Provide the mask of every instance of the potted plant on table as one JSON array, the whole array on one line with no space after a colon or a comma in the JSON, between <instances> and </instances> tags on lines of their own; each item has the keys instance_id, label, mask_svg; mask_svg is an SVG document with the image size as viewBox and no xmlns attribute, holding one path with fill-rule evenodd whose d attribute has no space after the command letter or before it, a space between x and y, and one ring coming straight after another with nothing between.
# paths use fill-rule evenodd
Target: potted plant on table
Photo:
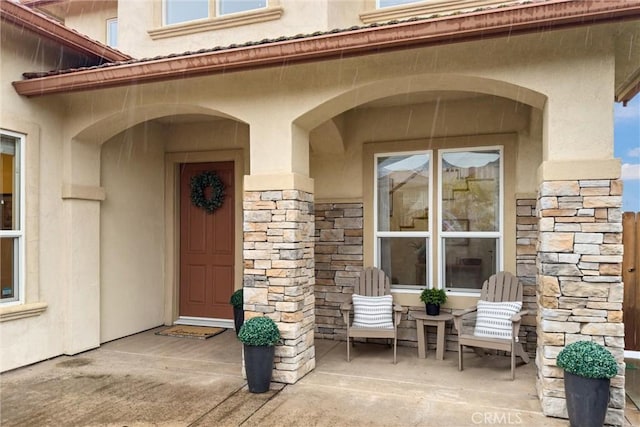
<instances>
[{"instance_id":1,"label":"potted plant on table","mask_svg":"<svg viewBox=\"0 0 640 427\"><path fill-rule=\"evenodd\" d=\"M234 317L234 322L236 335L238 335L241 327L244 321L243 298L243 288L237 290L231 295L230 299L230 303L233 307Z\"/></svg>"},{"instance_id":2,"label":"potted plant on table","mask_svg":"<svg viewBox=\"0 0 640 427\"><path fill-rule=\"evenodd\" d=\"M280 333L276 324L271 318L265 317L254 317L244 322L237 337L244 343L244 353L245 367L249 391L253 393L263 393L269 390L272 374L274 361L275 345L280 339Z\"/></svg>"},{"instance_id":3,"label":"potted plant on table","mask_svg":"<svg viewBox=\"0 0 640 427\"><path fill-rule=\"evenodd\" d=\"M558 366L564 369L564 384L569 418L571 427L601 427L604 423L608 405L610 392L610 379L616 375L618 371L617 363L613 355L603 346L591 341L578 341L568 345L558 354L556 362Z\"/></svg>"},{"instance_id":4,"label":"potted plant on table","mask_svg":"<svg viewBox=\"0 0 640 427\"><path fill-rule=\"evenodd\" d=\"M439 315L440 311L440 305L444 304L447 299L447 295L443 289L429 288L423 290L420 296L420 300L425 303L427 315Z\"/></svg>"}]
</instances>

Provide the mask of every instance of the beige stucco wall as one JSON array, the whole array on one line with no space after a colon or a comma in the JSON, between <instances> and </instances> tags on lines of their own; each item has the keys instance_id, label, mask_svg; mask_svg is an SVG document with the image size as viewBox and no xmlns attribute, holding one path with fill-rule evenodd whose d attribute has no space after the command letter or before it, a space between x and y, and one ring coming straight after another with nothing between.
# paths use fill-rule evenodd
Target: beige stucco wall
<instances>
[{"instance_id":1,"label":"beige stucco wall","mask_svg":"<svg viewBox=\"0 0 640 427\"><path fill-rule=\"evenodd\" d=\"M563 31L408 50L336 60L238 72L26 100L16 95L8 80L17 79L22 71L54 66L54 55L32 62L29 40L13 40L2 28L2 125L18 131L20 121L39 130L43 142L40 151L39 232L28 245L39 244L40 261L34 267L42 299L50 305L40 316L0 323L2 338L2 370L65 352L63 342L66 322L72 322L79 348L92 344L99 335L102 340L143 329L158 321L163 299L167 321L167 292L161 297L154 279L163 278L162 239L157 236L142 243L135 238L141 216L150 215L142 230L149 236L167 226L163 221L162 197L166 195L167 183L161 184L163 170L161 146L151 141L164 137L164 149L170 153L242 149L243 170L262 182L261 175L312 174L316 199L363 199L363 143L483 133L509 133L509 177L518 177L508 191L508 197L535 189L538 180L532 169L537 164L575 158L591 162L612 160L612 106L614 81L612 37L602 27ZM357 106L387 96L439 90L455 90L495 96L478 100L445 103L446 113L433 127L434 102L384 110L348 111ZM309 132L334 117L337 124L329 133L340 139L328 152L313 144L308 162ZM101 184L105 188L106 200L61 199L62 184L86 185L97 195ZM220 123L166 122L151 126L137 126L164 116L204 114L231 118ZM73 307L95 307L102 312L97 327L78 328L84 314ZM118 251L139 252L133 273L129 264L122 264ZM145 310L149 318L133 312L133 301L152 301ZM507 98L532 106L521 110ZM160 193L154 196L144 192L149 188ZM123 295L130 298L121 311ZM125 135L116 136L126 129L134 129ZM490 107L501 114L482 111Z\"/></svg>"},{"instance_id":2,"label":"beige stucco wall","mask_svg":"<svg viewBox=\"0 0 640 427\"><path fill-rule=\"evenodd\" d=\"M34 37L3 22L0 26L1 53L0 68L0 128L25 135L26 175L27 193L25 197L26 206L25 247L25 305L0 306L0 315L3 319L9 314L20 315L33 308L38 314L33 316L0 322L0 372L57 355L64 350L64 314L65 292L62 279L64 271L64 245L60 231L62 218L61 180L62 170L62 142L64 109L56 108L57 101L52 98L33 103L17 95L10 82L18 79L25 70L52 69L59 59L59 51L45 42L40 42Z\"/></svg>"},{"instance_id":3,"label":"beige stucco wall","mask_svg":"<svg viewBox=\"0 0 640 427\"><path fill-rule=\"evenodd\" d=\"M118 1L114 0L104 0L100 1L72 1L65 5L61 6L64 11L64 21L65 25L76 30L82 34L86 35L91 38L106 44L107 31L106 24L107 20L118 17Z\"/></svg>"},{"instance_id":4,"label":"beige stucco wall","mask_svg":"<svg viewBox=\"0 0 640 427\"><path fill-rule=\"evenodd\" d=\"M152 39L146 31L162 28L161 15L162 8L160 0L119 0L118 17L120 41L119 49L136 57L144 57L200 49L204 47L225 46L232 44L298 34L308 34L318 31L325 31L336 28L347 28L354 25L362 25L357 14L363 10L364 2L319 0L301 2L297 0L282 0L270 1L271 7L280 7L283 11L282 16L278 19L244 25L232 25L226 28L217 28L213 30L205 30L175 37ZM178 23L175 27L181 27Z\"/></svg>"},{"instance_id":5,"label":"beige stucco wall","mask_svg":"<svg viewBox=\"0 0 640 427\"><path fill-rule=\"evenodd\" d=\"M114 137L102 146L101 159L101 183L106 193L106 199L101 203L100 220L101 283L100 290L100 341L104 342L163 324L164 304L164 226L163 205L164 183L164 127L154 123L137 126Z\"/></svg>"}]
</instances>

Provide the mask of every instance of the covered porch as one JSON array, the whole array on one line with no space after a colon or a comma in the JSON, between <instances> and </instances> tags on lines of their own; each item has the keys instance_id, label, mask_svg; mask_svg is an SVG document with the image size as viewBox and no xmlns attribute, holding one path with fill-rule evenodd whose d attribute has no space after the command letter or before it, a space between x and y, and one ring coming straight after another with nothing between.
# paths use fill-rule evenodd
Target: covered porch
<instances>
[{"instance_id":1,"label":"covered porch","mask_svg":"<svg viewBox=\"0 0 640 427\"><path fill-rule=\"evenodd\" d=\"M416 347L399 347L397 366L391 363L391 350L382 344L355 344L351 362L346 362L345 342L319 339L315 341L316 368L295 384L272 383L271 391L264 394L249 394L242 372L241 344L231 329L207 340L157 336L158 328L104 344L100 348L73 356L64 356L1 374L2 425L170 425L174 426L289 425L388 425L461 426L511 424L534 426L567 426L569 421L544 416L535 390L536 370L534 363L517 367L516 381L509 380L509 357L479 358L469 354L465 360L465 370L459 373L455 353L447 352L443 361L436 360L434 350L428 350L426 359L418 359ZM626 425L638 425L640 418L628 404L627 411L636 421Z\"/></svg>"}]
</instances>

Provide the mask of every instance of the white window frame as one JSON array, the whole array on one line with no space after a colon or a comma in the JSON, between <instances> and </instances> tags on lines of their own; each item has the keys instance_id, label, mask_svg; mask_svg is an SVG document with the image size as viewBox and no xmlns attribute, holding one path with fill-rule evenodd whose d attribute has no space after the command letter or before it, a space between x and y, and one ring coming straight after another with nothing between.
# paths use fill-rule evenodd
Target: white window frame
<instances>
[{"instance_id":1,"label":"white window frame","mask_svg":"<svg viewBox=\"0 0 640 427\"><path fill-rule=\"evenodd\" d=\"M259 12L268 8L270 4L270 0L266 0L264 7L231 13L222 14L220 11L221 9L222 0L208 0L208 7L207 16L186 21L178 22L169 24L167 21L167 2L172 0L162 0L162 25L164 26L183 25L198 21L242 14Z\"/></svg>"},{"instance_id":2,"label":"white window frame","mask_svg":"<svg viewBox=\"0 0 640 427\"><path fill-rule=\"evenodd\" d=\"M383 152L374 154L373 158L374 166L373 217L374 231L373 248L375 259L375 266L381 269L381 253L379 250L379 239L387 237L409 237L423 238L429 241L425 258L426 270L425 279L428 287L432 283L433 265L433 247L434 243L433 238L431 217L429 217L429 223L428 230L424 232L414 231L378 231L378 158L382 157L401 156L405 156L419 154L427 154L429 157L429 167L428 172L429 182L427 198L429 212L431 216L432 208L433 194L434 154L434 150L415 150L413 151ZM392 292L414 293L419 294L423 288L408 285L396 284L391 284Z\"/></svg>"},{"instance_id":3,"label":"white window frame","mask_svg":"<svg viewBox=\"0 0 640 427\"><path fill-rule=\"evenodd\" d=\"M376 9L385 9L399 7L407 7L412 5L416 3L422 3L425 1L423 0L413 0L409 2L400 4L385 6L381 6L380 4L381 0L375 0L376 4Z\"/></svg>"},{"instance_id":4,"label":"white window frame","mask_svg":"<svg viewBox=\"0 0 640 427\"><path fill-rule=\"evenodd\" d=\"M118 19L119 18L115 17L106 20L106 44L111 47L116 48L117 48L118 42ZM115 43L111 43L111 39L113 35L112 26L113 23L115 23Z\"/></svg>"},{"instance_id":5,"label":"white window frame","mask_svg":"<svg viewBox=\"0 0 640 427\"><path fill-rule=\"evenodd\" d=\"M495 260L496 264L496 271L502 271L504 267L504 180L504 147L500 145L496 146L477 146L458 148L442 149L437 150L438 161L437 208L437 223L436 232L438 236L437 264L440 268L438 279L437 287L446 290L448 295L453 296L480 296L480 290L467 290L456 288L447 288L444 282L445 278L444 238L493 238L497 239ZM454 232L442 230L443 214L442 209L443 205L442 200L442 179L440 179L442 170L442 162L443 154L454 152L479 151L497 151L499 152L500 158L498 204L499 202L498 223L499 221L498 231L486 232Z\"/></svg>"},{"instance_id":6,"label":"white window frame","mask_svg":"<svg viewBox=\"0 0 640 427\"><path fill-rule=\"evenodd\" d=\"M19 247L14 251L17 256L17 260L14 259L14 267L17 274L17 289L18 297L5 301L0 300L0 305L4 307L15 305L20 305L25 303L25 242L26 207L25 198L26 191L25 174L26 160L24 144L25 144L25 135L1 129L0 134L16 139L16 155L17 159L19 182L17 191L19 192L19 219L19 226L17 230L0 230L0 237L7 238L14 238L15 245Z\"/></svg>"}]
</instances>

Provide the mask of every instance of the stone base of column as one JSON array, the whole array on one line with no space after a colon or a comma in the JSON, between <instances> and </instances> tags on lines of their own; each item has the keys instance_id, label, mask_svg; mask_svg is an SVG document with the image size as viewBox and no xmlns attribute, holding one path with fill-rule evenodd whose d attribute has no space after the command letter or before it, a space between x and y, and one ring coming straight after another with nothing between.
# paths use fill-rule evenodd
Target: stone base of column
<instances>
[{"instance_id":1,"label":"stone base of column","mask_svg":"<svg viewBox=\"0 0 640 427\"><path fill-rule=\"evenodd\" d=\"M537 258L538 337L536 363L538 371L537 387L544 415L567 418L563 371L556 366L557 354L568 344L581 340L594 341L605 346L615 357L619 364L619 374L611 380L611 396L605 424L623 425L625 400L624 385L624 327L622 321L622 306L623 300L622 267L621 180L574 180L570 181L549 181L541 183L538 200L539 211Z\"/></svg>"},{"instance_id":2,"label":"stone base of column","mask_svg":"<svg viewBox=\"0 0 640 427\"><path fill-rule=\"evenodd\" d=\"M314 326L315 321L314 278L314 229L313 194L297 190L280 190L276 191L245 191L243 200L244 222L243 256L244 260L244 307L246 319L258 316L268 316L276 322L281 333L282 343L276 346L273 381L293 384L315 368Z\"/></svg>"}]
</instances>

